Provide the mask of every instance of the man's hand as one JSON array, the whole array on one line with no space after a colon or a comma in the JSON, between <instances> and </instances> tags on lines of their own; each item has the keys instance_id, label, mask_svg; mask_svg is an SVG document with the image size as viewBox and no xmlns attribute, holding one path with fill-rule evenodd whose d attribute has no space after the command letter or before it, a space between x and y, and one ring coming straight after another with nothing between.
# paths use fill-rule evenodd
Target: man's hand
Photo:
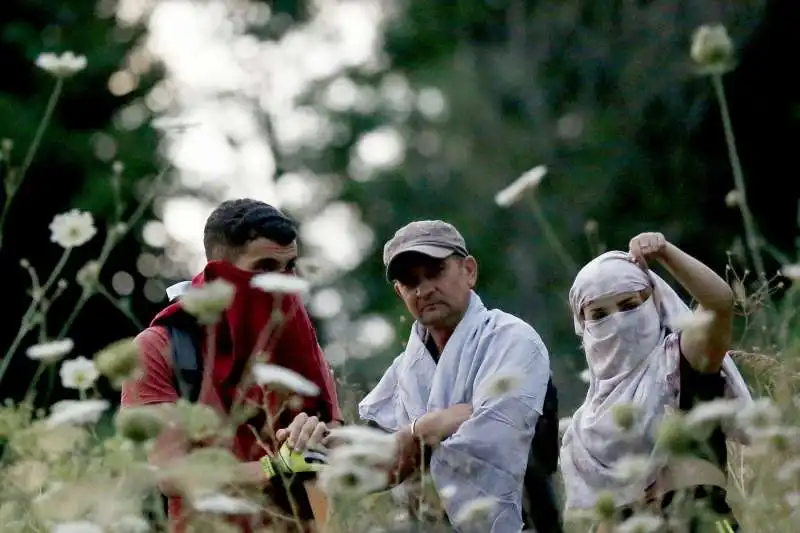
<instances>
[{"instance_id":1,"label":"man's hand","mask_svg":"<svg viewBox=\"0 0 800 533\"><path fill-rule=\"evenodd\" d=\"M411 433L410 426L405 426L398 431L395 435L397 442L397 459L394 467L391 473L394 479L392 481L397 483L401 482L409 476L417 466L421 455L421 446L419 442Z\"/></svg>"},{"instance_id":2,"label":"man's hand","mask_svg":"<svg viewBox=\"0 0 800 533\"><path fill-rule=\"evenodd\" d=\"M418 419L415 428L416 436L428 445L435 446L456 432L462 423L469 419L472 414L472 406L469 404L457 404L442 410L429 412Z\"/></svg>"},{"instance_id":3,"label":"man's hand","mask_svg":"<svg viewBox=\"0 0 800 533\"><path fill-rule=\"evenodd\" d=\"M663 256L667 248L668 243L662 233L654 232L646 232L636 236L629 242L629 254L632 261L644 270L648 270L648 262L652 259L660 260Z\"/></svg>"},{"instance_id":4,"label":"man's hand","mask_svg":"<svg viewBox=\"0 0 800 533\"><path fill-rule=\"evenodd\" d=\"M279 445L286 441L297 452L303 451L308 448L312 448L318 446L327 434L328 429L325 423L320 421L315 415L310 417L305 413L299 413L287 428L279 429L276 433L276 437Z\"/></svg>"}]
</instances>

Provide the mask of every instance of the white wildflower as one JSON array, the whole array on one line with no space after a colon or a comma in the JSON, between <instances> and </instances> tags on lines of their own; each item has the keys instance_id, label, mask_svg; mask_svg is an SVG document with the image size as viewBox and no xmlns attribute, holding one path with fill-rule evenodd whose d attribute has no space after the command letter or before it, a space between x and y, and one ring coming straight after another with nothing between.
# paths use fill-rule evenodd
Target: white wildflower
<instances>
[{"instance_id":1,"label":"white wildflower","mask_svg":"<svg viewBox=\"0 0 800 533\"><path fill-rule=\"evenodd\" d=\"M307 280L312 284L317 285L321 284L335 276L335 269L329 264L317 258L307 257L297 258L296 269L298 275Z\"/></svg>"},{"instance_id":2,"label":"white wildflower","mask_svg":"<svg viewBox=\"0 0 800 533\"><path fill-rule=\"evenodd\" d=\"M614 464L613 475L620 480L626 482L635 482L643 479L650 470L652 466L652 462L650 456L640 455L631 455L623 457Z\"/></svg>"},{"instance_id":3,"label":"white wildflower","mask_svg":"<svg viewBox=\"0 0 800 533\"><path fill-rule=\"evenodd\" d=\"M617 533L654 533L659 530L664 524L664 520L662 517L649 513L640 513L634 515L627 519L616 528Z\"/></svg>"},{"instance_id":4,"label":"white wildflower","mask_svg":"<svg viewBox=\"0 0 800 533\"><path fill-rule=\"evenodd\" d=\"M739 191L734 189L728 192L725 197L725 202L726 206L731 207L731 208L737 206L740 202L740 195Z\"/></svg>"},{"instance_id":5,"label":"white wildflower","mask_svg":"<svg viewBox=\"0 0 800 533\"><path fill-rule=\"evenodd\" d=\"M95 236L97 232L92 214L88 212L73 209L68 212L56 215L53 219L49 226L51 233L51 242L56 243L63 248L68 249L82 246L88 242Z\"/></svg>"},{"instance_id":6,"label":"white wildflower","mask_svg":"<svg viewBox=\"0 0 800 533\"><path fill-rule=\"evenodd\" d=\"M99 261L91 260L82 266L78 271L76 275L76 280L79 286L85 291L90 292L95 289L99 282L100 271L102 266Z\"/></svg>"},{"instance_id":7,"label":"white wildflower","mask_svg":"<svg viewBox=\"0 0 800 533\"><path fill-rule=\"evenodd\" d=\"M113 523L111 525L109 529L111 533L149 533L151 530L150 524L146 520L141 517L133 515L126 515L121 517Z\"/></svg>"},{"instance_id":8,"label":"white wildflower","mask_svg":"<svg viewBox=\"0 0 800 533\"><path fill-rule=\"evenodd\" d=\"M311 284L306 280L300 277L292 275L275 273L265 273L254 276L250 283L251 286L267 293L296 294L308 293Z\"/></svg>"},{"instance_id":9,"label":"white wildflower","mask_svg":"<svg viewBox=\"0 0 800 533\"><path fill-rule=\"evenodd\" d=\"M723 423L736 417L743 406L740 400L724 398L720 398L711 401L703 402L694 407L685 417L685 421L688 429L697 429L703 427L712 426L718 423Z\"/></svg>"},{"instance_id":10,"label":"white wildflower","mask_svg":"<svg viewBox=\"0 0 800 533\"><path fill-rule=\"evenodd\" d=\"M746 435L752 440L746 451L754 456L774 454L776 452L781 453L785 453L789 452L793 454L800 452L800 428L792 426L769 425L761 426L757 423L744 430Z\"/></svg>"},{"instance_id":11,"label":"white wildflower","mask_svg":"<svg viewBox=\"0 0 800 533\"><path fill-rule=\"evenodd\" d=\"M730 69L734 52L734 46L725 26L718 24L704 25L696 29L693 35L690 54L693 61L705 72L711 74L720 74Z\"/></svg>"},{"instance_id":12,"label":"white wildflower","mask_svg":"<svg viewBox=\"0 0 800 533\"><path fill-rule=\"evenodd\" d=\"M354 443L337 446L331 449L327 456L327 463L330 465L335 465L339 463L349 464L366 467L376 467L392 465L396 458L396 453L395 446L377 445L374 443Z\"/></svg>"},{"instance_id":13,"label":"white wildflower","mask_svg":"<svg viewBox=\"0 0 800 533\"><path fill-rule=\"evenodd\" d=\"M37 344L30 347L26 350L27 357L33 360L48 363L59 360L73 350L74 346L74 342L70 339L63 339Z\"/></svg>"},{"instance_id":14,"label":"white wildflower","mask_svg":"<svg viewBox=\"0 0 800 533\"><path fill-rule=\"evenodd\" d=\"M63 400L56 403L51 407L51 414L46 420L47 427L54 427L64 424L77 425L92 424L96 423L104 412L110 408L110 403L105 400L89 399L91 400Z\"/></svg>"},{"instance_id":15,"label":"white wildflower","mask_svg":"<svg viewBox=\"0 0 800 533\"><path fill-rule=\"evenodd\" d=\"M486 522L490 517L497 505L497 501L494 497L480 497L467 502L458 510L454 519L454 523L460 525L466 525L475 522Z\"/></svg>"},{"instance_id":16,"label":"white wildflower","mask_svg":"<svg viewBox=\"0 0 800 533\"><path fill-rule=\"evenodd\" d=\"M579 377L582 381L586 383L590 383L591 379L591 371L587 368L580 372Z\"/></svg>"},{"instance_id":17,"label":"white wildflower","mask_svg":"<svg viewBox=\"0 0 800 533\"><path fill-rule=\"evenodd\" d=\"M236 515L257 514L262 510L257 504L249 500L242 498L233 497L220 493L217 494L205 495L193 500L192 504L195 510L202 512L217 514Z\"/></svg>"},{"instance_id":18,"label":"white wildflower","mask_svg":"<svg viewBox=\"0 0 800 533\"><path fill-rule=\"evenodd\" d=\"M352 444L359 444L367 446L376 446L380 447L385 446L396 446L396 440L394 435L375 429L365 426L351 425L329 429L329 438Z\"/></svg>"},{"instance_id":19,"label":"white wildflower","mask_svg":"<svg viewBox=\"0 0 800 533\"><path fill-rule=\"evenodd\" d=\"M737 414L735 419L737 427L750 433L768 429L779 424L781 418L781 414L779 410L772 402L769 398L759 398L744 406Z\"/></svg>"},{"instance_id":20,"label":"white wildflower","mask_svg":"<svg viewBox=\"0 0 800 533\"><path fill-rule=\"evenodd\" d=\"M789 507L796 509L800 508L800 492L791 492L784 495L784 499Z\"/></svg>"},{"instance_id":21,"label":"white wildflower","mask_svg":"<svg viewBox=\"0 0 800 533\"><path fill-rule=\"evenodd\" d=\"M295 372L284 367L270 364L258 363L254 365L252 370L255 382L262 386L269 386L270 388L285 389L298 394L311 397L318 395L320 391L317 385Z\"/></svg>"},{"instance_id":22,"label":"white wildflower","mask_svg":"<svg viewBox=\"0 0 800 533\"><path fill-rule=\"evenodd\" d=\"M321 489L329 495L343 494L356 495L364 495L381 490L386 489L389 481L389 477L385 469L368 467L342 463L328 466L318 474L318 482Z\"/></svg>"},{"instance_id":23,"label":"white wildflower","mask_svg":"<svg viewBox=\"0 0 800 533\"><path fill-rule=\"evenodd\" d=\"M104 533L103 528L98 525L88 521L72 521L70 522L64 522L55 524L51 526L50 533Z\"/></svg>"},{"instance_id":24,"label":"white wildflower","mask_svg":"<svg viewBox=\"0 0 800 533\"><path fill-rule=\"evenodd\" d=\"M508 207L517 202L527 190L536 188L547 173L547 166L540 165L531 169L524 173L516 180L496 194L495 199L495 203L501 207Z\"/></svg>"},{"instance_id":25,"label":"white wildflower","mask_svg":"<svg viewBox=\"0 0 800 533\"><path fill-rule=\"evenodd\" d=\"M454 497L457 491L457 487L453 485L449 485L442 488L439 492L439 496L446 500Z\"/></svg>"},{"instance_id":26,"label":"white wildflower","mask_svg":"<svg viewBox=\"0 0 800 533\"><path fill-rule=\"evenodd\" d=\"M99 373L93 361L83 356L78 357L64 362L59 370L59 374L61 378L62 385L66 388L74 389L83 391L87 390L93 386L99 377Z\"/></svg>"},{"instance_id":27,"label":"white wildflower","mask_svg":"<svg viewBox=\"0 0 800 533\"><path fill-rule=\"evenodd\" d=\"M77 55L71 51L67 51L60 55L52 53L41 53L36 60L36 65L50 74L56 77L69 77L86 68L87 64L87 58L83 55Z\"/></svg>"},{"instance_id":28,"label":"white wildflower","mask_svg":"<svg viewBox=\"0 0 800 533\"><path fill-rule=\"evenodd\" d=\"M793 458L784 463L778 472L776 477L779 481L788 482L800 479L800 458Z\"/></svg>"},{"instance_id":29,"label":"white wildflower","mask_svg":"<svg viewBox=\"0 0 800 533\"><path fill-rule=\"evenodd\" d=\"M676 332L702 329L708 326L714 317L714 312L703 309L697 309L699 310L689 311L678 316L669 324L670 328Z\"/></svg>"},{"instance_id":30,"label":"white wildflower","mask_svg":"<svg viewBox=\"0 0 800 533\"><path fill-rule=\"evenodd\" d=\"M201 323L206 325L215 323L219 318L221 314L231 303L235 295L235 289L234 285L222 279L216 279L199 287L191 286L179 297L184 310L195 317Z\"/></svg>"},{"instance_id":31,"label":"white wildflower","mask_svg":"<svg viewBox=\"0 0 800 533\"><path fill-rule=\"evenodd\" d=\"M800 282L800 263L793 264L785 265L781 268L781 275L788 278L794 282Z\"/></svg>"}]
</instances>

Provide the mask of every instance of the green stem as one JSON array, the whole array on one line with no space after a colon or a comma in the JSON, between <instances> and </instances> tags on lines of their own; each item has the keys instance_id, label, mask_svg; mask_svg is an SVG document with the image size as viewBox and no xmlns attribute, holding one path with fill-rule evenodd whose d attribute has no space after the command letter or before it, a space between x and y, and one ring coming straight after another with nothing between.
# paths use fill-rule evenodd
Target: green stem
<instances>
[{"instance_id":1,"label":"green stem","mask_svg":"<svg viewBox=\"0 0 800 533\"><path fill-rule=\"evenodd\" d=\"M7 185L6 192L6 198L0 214L0 249L2 246L2 236L5 222L10 205L13 198L21 186L26 175L38 150L44 135L50 123L57 104L62 92L64 82L62 78L57 78L54 88L50 95L45 111L44 115L38 126L31 144L27 152L22 165L17 176L13 176L14 182Z\"/></svg>"},{"instance_id":2,"label":"green stem","mask_svg":"<svg viewBox=\"0 0 800 533\"><path fill-rule=\"evenodd\" d=\"M140 330L145 328L143 325L131 311L127 309L103 287L99 285L98 289L98 293L105 297L108 301L132 322L136 328Z\"/></svg>"},{"instance_id":3,"label":"green stem","mask_svg":"<svg viewBox=\"0 0 800 533\"><path fill-rule=\"evenodd\" d=\"M568 253L558 237L555 231L544 214L536 196L532 196L531 202L533 215L544 234L544 236L548 243L554 250L565 268L571 273L577 272L578 268L577 264Z\"/></svg>"},{"instance_id":4,"label":"green stem","mask_svg":"<svg viewBox=\"0 0 800 533\"><path fill-rule=\"evenodd\" d=\"M98 275L114 248L124 237L130 229L137 224L139 220L143 217L147 208L150 204L158 190L158 186L165 177L171 166L167 165L156 177L146 196L139 204L134 212L125 224L125 229L119 231L116 224L109 227L107 231L107 236L100 254L97 260L98 266ZM60 330L58 338L64 338L86 303L97 290L84 290L79 300L73 309L69 317ZM139 323L136 320L137 328Z\"/></svg>"},{"instance_id":5,"label":"green stem","mask_svg":"<svg viewBox=\"0 0 800 533\"><path fill-rule=\"evenodd\" d=\"M766 286L768 282L766 275L766 271L760 249L755 222L747 201L744 177L736 145L735 137L721 74L715 74L711 77L721 114L730 163L732 168L734 183L738 196L738 205L743 219L746 244L749 250L760 283Z\"/></svg>"},{"instance_id":6,"label":"green stem","mask_svg":"<svg viewBox=\"0 0 800 533\"><path fill-rule=\"evenodd\" d=\"M0 383L14 355L27 334L31 331L35 322L34 318L39 307L39 303L44 299L47 292L58 277L65 266L71 252L71 248L66 248L62 254L56 266L39 294L34 294L31 303L23 316L18 332L0 364Z\"/></svg>"},{"instance_id":7,"label":"green stem","mask_svg":"<svg viewBox=\"0 0 800 533\"><path fill-rule=\"evenodd\" d=\"M83 290L81 296L60 330L57 338L64 338L73 324L86 302L90 299L94 292L87 290Z\"/></svg>"}]
</instances>

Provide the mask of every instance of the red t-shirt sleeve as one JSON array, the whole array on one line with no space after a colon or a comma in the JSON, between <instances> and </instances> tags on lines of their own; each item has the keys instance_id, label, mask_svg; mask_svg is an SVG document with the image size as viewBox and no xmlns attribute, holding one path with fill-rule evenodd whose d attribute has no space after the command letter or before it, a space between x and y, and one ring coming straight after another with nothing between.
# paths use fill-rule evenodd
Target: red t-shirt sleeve
<instances>
[{"instance_id":1,"label":"red t-shirt sleeve","mask_svg":"<svg viewBox=\"0 0 800 533\"><path fill-rule=\"evenodd\" d=\"M290 368L316 384L320 387L320 394L316 399L316 405L320 415L325 421L342 420L335 381L330 367L324 357L309 316L302 302L298 302L296 310L292 312L291 317L285 325L277 340L275 347L275 360L276 364Z\"/></svg>"},{"instance_id":2,"label":"red t-shirt sleeve","mask_svg":"<svg viewBox=\"0 0 800 533\"><path fill-rule=\"evenodd\" d=\"M125 407L172 402L176 402L179 397L174 384L173 369L169 359L169 340L166 330L162 327L150 327L141 332L135 339L139 350L140 364L140 373L138 378L124 382L121 393L121 406Z\"/></svg>"}]
</instances>

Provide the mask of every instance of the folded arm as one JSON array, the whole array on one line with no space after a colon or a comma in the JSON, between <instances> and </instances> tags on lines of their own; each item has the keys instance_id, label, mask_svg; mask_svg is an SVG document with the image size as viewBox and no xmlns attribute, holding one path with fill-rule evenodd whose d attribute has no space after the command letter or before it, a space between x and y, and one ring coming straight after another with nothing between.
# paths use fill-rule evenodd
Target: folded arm
<instances>
[{"instance_id":1,"label":"folded arm","mask_svg":"<svg viewBox=\"0 0 800 533\"><path fill-rule=\"evenodd\" d=\"M522 487L535 427L542 410L550 373L547 351L538 338L510 333L496 338L475 382L472 415L434 451L431 469L440 484L448 484L456 487L456 494L447 503L449 516L454 519L459 509L478 498L489 497L495 500L496 508L490 532L520 531L522 527ZM491 384L498 379L506 379L513 385L507 390L500 391Z\"/></svg>"}]
</instances>

